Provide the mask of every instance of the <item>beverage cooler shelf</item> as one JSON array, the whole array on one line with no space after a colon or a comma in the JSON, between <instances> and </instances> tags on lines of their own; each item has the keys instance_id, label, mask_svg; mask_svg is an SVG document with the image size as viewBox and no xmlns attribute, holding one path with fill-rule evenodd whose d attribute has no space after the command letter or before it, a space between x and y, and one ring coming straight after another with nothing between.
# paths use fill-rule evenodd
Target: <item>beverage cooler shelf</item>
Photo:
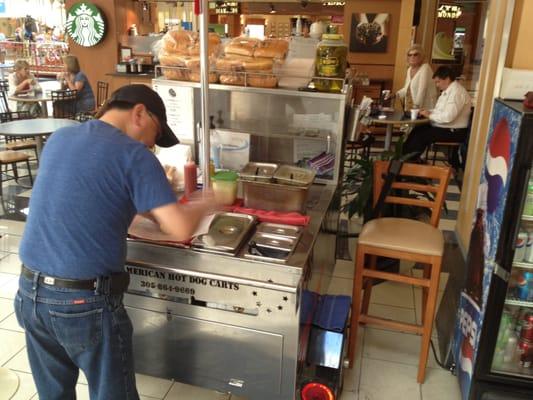
<instances>
[{"instance_id":1,"label":"beverage cooler shelf","mask_svg":"<svg viewBox=\"0 0 533 400\"><path fill-rule=\"evenodd\" d=\"M533 302L528 301L524 301L511 298L506 298L505 303L507 305L524 307L531 308L533 308Z\"/></svg>"},{"instance_id":2,"label":"beverage cooler shelf","mask_svg":"<svg viewBox=\"0 0 533 400\"><path fill-rule=\"evenodd\" d=\"M533 223L533 216L529 215L522 215L522 218L521 216L522 221L532 221Z\"/></svg>"},{"instance_id":3,"label":"beverage cooler shelf","mask_svg":"<svg viewBox=\"0 0 533 400\"><path fill-rule=\"evenodd\" d=\"M514 267L522 269L529 269L533 270L533 263L523 262L513 262L513 267Z\"/></svg>"},{"instance_id":4,"label":"beverage cooler shelf","mask_svg":"<svg viewBox=\"0 0 533 400\"><path fill-rule=\"evenodd\" d=\"M510 375L520 377L524 377L530 379L533 377L533 369L529 367L522 366L517 362L511 362L509 363L505 363L497 367L493 367L493 372L506 375Z\"/></svg>"}]
</instances>

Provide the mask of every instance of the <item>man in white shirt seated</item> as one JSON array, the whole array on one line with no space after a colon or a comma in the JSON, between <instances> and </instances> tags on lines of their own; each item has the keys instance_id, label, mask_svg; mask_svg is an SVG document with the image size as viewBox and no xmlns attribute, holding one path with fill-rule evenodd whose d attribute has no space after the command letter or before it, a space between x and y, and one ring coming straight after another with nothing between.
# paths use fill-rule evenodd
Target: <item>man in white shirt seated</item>
<instances>
[{"instance_id":1,"label":"man in white shirt seated","mask_svg":"<svg viewBox=\"0 0 533 400\"><path fill-rule=\"evenodd\" d=\"M468 129L471 111L471 97L463 86L459 83L455 81L456 75L449 67L440 66L433 75L433 79L437 87L441 93L433 110L421 110L420 115L429 119L431 124L416 126L409 135L403 146L403 154L415 153L419 157L431 143L440 142L464 142L468 133Z\"/></svg>"}]
</instances>

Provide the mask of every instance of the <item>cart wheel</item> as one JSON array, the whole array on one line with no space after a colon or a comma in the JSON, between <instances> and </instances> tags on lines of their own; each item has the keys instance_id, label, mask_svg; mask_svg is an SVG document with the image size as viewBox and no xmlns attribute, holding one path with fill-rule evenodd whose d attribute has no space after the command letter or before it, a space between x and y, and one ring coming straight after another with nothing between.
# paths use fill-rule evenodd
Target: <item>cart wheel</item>
<instances>
[{"instance_id":1,"label":"cart wheel","mask_svg":"<svg viewBox=\"0 0 533 400\"><path fill-rule=\"evenodd\" d=\"M309 382L303 385L300 392L300 400L335 400L335 396L334 393L330 387L323 383L316 382L312 381L314 382Z\"/></svg>"}]
</instances>

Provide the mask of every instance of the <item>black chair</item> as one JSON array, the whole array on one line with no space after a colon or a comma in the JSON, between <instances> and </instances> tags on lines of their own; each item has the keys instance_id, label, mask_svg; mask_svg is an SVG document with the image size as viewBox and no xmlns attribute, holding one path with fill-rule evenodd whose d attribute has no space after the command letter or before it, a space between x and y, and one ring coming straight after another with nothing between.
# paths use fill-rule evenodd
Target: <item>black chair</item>
<instances>
[{"instance_id":1,"label":"black chair","mask_svg":"<svg viewBox=\"0 0 533 400\"><path fill-rule=\"evenodd\" d=\"M2 79L0 79L0 91L2 92L6 92L6 94L9 90L9 85L8 80Z\"/></svg>"},{"instance_id":2,"label":"black chair","mask_svg":"<svg viewBox=\"0 0 533 400\"><path fill-rule=\"evenodd\" d=\"M108 92L109 86L108 82L101 81L97 81L97 87L96 108L95 112L96 111L104 104L108 97Z\"/></svg>"},{"instance_id":3,"label":"black chair","mask_svg":"<svg viewBox=\"0 0 533 400\"><path fill-rule=\"evenodd\" d=\"M51 96L53 107L53 118L62 118L75 119L76 113L76 105L78 90L68 90L59 90L51 92Z\"/></svg>"},{"instance_id":4,"label":"black chair","mask_svg":"<svg viewBox=\"0 0 533 400\"><path fill-rule=\"evenodd\" d=\"M9 107L8 101L8 97L7 90L4 91L4 90L0 88L0 113L6 113L10 112Z\"/></svg>"},{"instance_id":5,"label":"black chair","mask_svg":"<svg viewBox=\"0 0 533 400\"><path fill-rule=\"evenodd\" d=\"M34 159L38 161L38 155L36 142L34 138L23 138L12 136L5 136L6 145L5 146L6 149L15 151L22 150L33 150L35 157ZM19 111L17 112L4 112L0 113L0 123L8 122L16 120L30 119L31 117L28 111Z\"/></svg>"}]
</instances>

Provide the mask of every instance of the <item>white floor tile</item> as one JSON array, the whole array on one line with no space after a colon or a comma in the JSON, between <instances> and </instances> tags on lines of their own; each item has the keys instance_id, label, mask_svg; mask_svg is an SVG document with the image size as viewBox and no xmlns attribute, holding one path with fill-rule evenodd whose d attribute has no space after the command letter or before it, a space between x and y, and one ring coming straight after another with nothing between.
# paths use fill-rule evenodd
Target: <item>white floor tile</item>
<instances>
[{"instance_id":1,"label":"white floor tile","mask_svg":"<svg viewBox=\"0 0 533 400\"><path fill-rule=\"evenodd\" d=\"M0 366L3 366L21 350L25 347L25 337L23 333L10 331L6 330L0 330Z\"/></svg>"},{"instance_id":2,"label":"white floor tile","mask_svg":"<svg viewBox=\"0 0 533 400\"><path fill-rule=\"evenodd\" d=\"M77 400L90 400L89 391L88 386L84 384L80 383L79 382L76 386L76 394Z\"/></svg>"},{"instance_id":3,"label":"white floor tile","mask_svg":"<svg viewBox=\"0 0 533 400\"><path fill-rule=\"evenodd\" d=\"M136 384L139 394L157 398L163 398L168 392L173 382L169 380L162 379L141 374L136 374Z\"/></svg>"},{"instance_id":4,"label":"white floor tile","mask_svg":"<svg viewBox=\"0 0 533 400\"><path fill-rule=\"evenodd\" d=\"M8 234L1 237L0 240L0 251L2 251L12 253L18 253L20 243L21 239L21 236L8 233Z\"/></svg>"},{"instance_id":5,"label":"white floor tile","mask_svg":"<svg viewBox=\"0 0 533 400\"><path fill-rule=\"evenodd\" d=\"M421 386L422 396L423 400L461 400L461 394L457 377L453 375L449 372L442 369L427 369L425 383Z\"/></svg>"},{"instance_id":6,"label":"white floor tile","mask_svg":"<svg viewBox=\"0 0 533 400\"><path fill-rule=\"evenodd\" d=\"M342 278L353 279L354 275L354 261L341 260L337 260L333 273L334 278L335 277ZM1 267L1 263L0 261L0 265Z\"/></svg>"},{"instance_id":7,"label":"white floor tile","mask_svg":"<svg viewBox=\"0 0 533 400\"><path fill-rule=\"evenodd\" d=\"M0 232L5 232L21 236L24 230L25 224L25 222L9 220L0 218Z\"/></svg>"},{"instance_id":8,"label":"white floor tile","mask_svg":"<svg viewBox=\"0 0 533 400\"><path fill-rule=\"evenodd\" d=\"M417 322L416 321L415 310L406 308L390 306L386 305L371 303L369 306L369 315L401 322L409 323L413 324Z\"/></svg>"},{"instance_id":9,"label":"white floor tile","mask_svg":"<svg viewBox=\"0 0 533 400\"><path fill-rule=\"evenodd\" d=\"M7 253L7 256L0 260L0 273L12 274L16 275L20 275L21 269L21 262L19 258L18 254L11 253Z\"/></svg>"},{"instance_id":10,"label":"white floor tile","mask_svg":"<svg viewBox=\"0 0 533 400\"><path fill-rule=\"evenodd\" d=\"M401 400L405 399L414 400L421 400L419 386L416 381L417 368L412 366L404 365L383 361L367 359L363 359L363 364L361 382L359 392L359 399L362 400Z\"/></svg>"},{"instance_id":11,"label":"white floor tile","mask_svg":"<svg viewBox=\"0 0 533 400\"><path fill-rule=\"evenodd\" d=\"M393 282L384 282L373 287L370 302L372 303L407 308L414 308L414 304L412 286Z\"/></svg>"},{"instance_id":12,"label":"white floor tile","mask_svg":"<svg viewBox=\"0 0 533 400\"><path fill-rule=\"evenodd\" d=\"M169 393L163 398L166 400L228 400L229 396L227 393L221 393L203 388L198 387L175 382L172 386ZM232 396L231 398L233 399L236 397Z\"/></svg>"},{"instance_id":13,"label":"white floor tile","mask_svg":"<svg viewBox=\"0 0 533 400\"><path fill-rule=\"evenodd\" d=\"M19 278L17 276L10 274L3 274L9 276L10 276L10 278L8 282L1 285L0 286L0 298L10 299L12 300L14 299L19 287L18 282Z\"/></svg>"},{"instance_id":14,"label":"white floor tile","mask_svg":"<svg viewBox=\"0 0 533 400\"><path fill-rule=\"evenodd\" d=\"M358 396L356 392L354 391L343 390L340 397L339 396L339 400L358 400Z\"/></svg>"},{"instance_id":15,"label":"white floor tile","mask_svg":"<svg viewBox=\"0 0 533 400\"><path fill-rule=\"evenodd\" d=\"M337 295L346 295L351 296L352 294L353 283L353 279L341 278L336 277L332 277L327 291L328 294Z\"/></svg>"},{"instance_id":16,"label":"white floor tile","mask_svg":"<svg viewBox=\"0 0 533 400\"><path fill-rule=\"evenodd\" d=\"M8 363L3 365L13 370L17 371L31 374L31 370L28 358L26 349L24 348L16 354Z\"/></svg>"},{"instance_id":17,"label":"white floor tile","mask_svg":"<svg viewBox=\"0 0 533 400\"><path fill-rule=\"evenodd\" d=\"M16 393L14 397L11 398L11 400L28 400L35 396L37 392L33 379L31 374L24 373L17 371L13 371L18 375L20 384L19 383L19 388Z\"/></svg>"},{"instance_id":18,"label":"white floor tile","mask_svg":"<svg viewBox=\"0 0 533 400\"><path fill-rule=\"evenodd\" d=\"M456 223L456 221L454 220L441 219L439 222L439 226L438 226L441 231L455 231Z\"/></svg>"},{"instance_id":19,"label":"white floor tile","mask_svg":"<svg viewBox=\"0 0 533 400\"><path fill-rule=\"evenodd\" d=\"M0 322L1 322L9 316L14 313L14 307L13 302L12 300L0 298ZM0 326L1 328L1 323Z\"/></svg>"},{"instance_id":20,"label":"white floor tile","mask_svg":"<svg viewBox=\"0 0 533 400\"><path fill-rule=\"evenodd\" d=\"M14 312L0 322L0 329L4 329L23 333L24 331L19 325ZM8 301L13 302L10 300L6 300ZM4 300L6 299L0 299L0 300Z\"/></svg>"},{"instance_id":21,"label":"white floor tile","mask_svg":"<svg viewBox=\"0 0 533 400\"><path fill-rule=\"evenodd\" d=\"M418 367L421 344L421 336L393 331L371 328L367 328L365 334L363 358L368 358L376 360L388 361L398 363L411 365L417 368ZM427 364L427 368L439 368L430 349ZM416 380L416 373L413 378ZM365 364L363 360L363 369Z\"/></svg>"}]
</instances>

